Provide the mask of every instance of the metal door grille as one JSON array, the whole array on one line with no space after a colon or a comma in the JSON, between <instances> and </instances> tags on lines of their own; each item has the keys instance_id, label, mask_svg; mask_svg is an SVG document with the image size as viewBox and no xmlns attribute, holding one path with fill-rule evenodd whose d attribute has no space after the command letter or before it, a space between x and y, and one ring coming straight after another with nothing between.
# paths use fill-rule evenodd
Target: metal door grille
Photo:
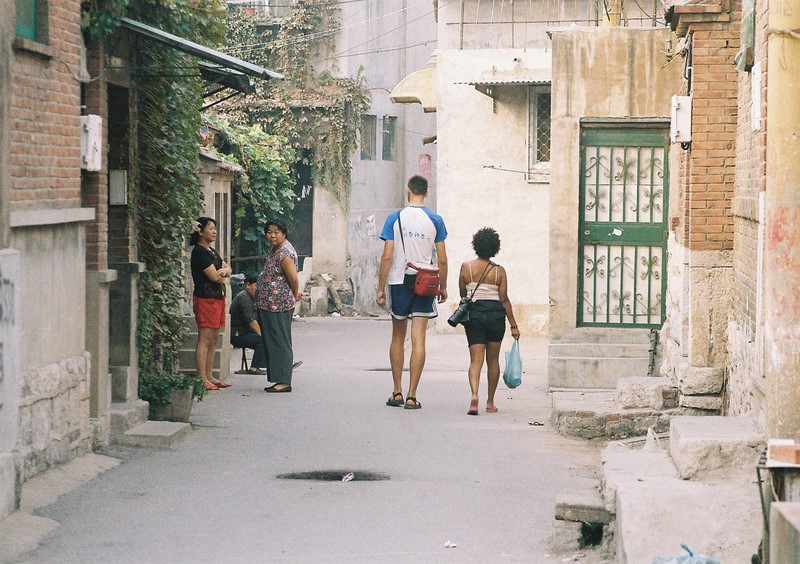
<instances>
[{"instance_id":1,"label":"metal door grille","mask_svg":"<svg viewBox=\"0 0 800 564\"><path fill-rule=\"evenodd\" d=\"M578 326L659 327L663 322L665 313L667 205L668 169L667 132L662 130L622 129L587 129L581 132L581 155Z\"/></svg>"}]
</instances>

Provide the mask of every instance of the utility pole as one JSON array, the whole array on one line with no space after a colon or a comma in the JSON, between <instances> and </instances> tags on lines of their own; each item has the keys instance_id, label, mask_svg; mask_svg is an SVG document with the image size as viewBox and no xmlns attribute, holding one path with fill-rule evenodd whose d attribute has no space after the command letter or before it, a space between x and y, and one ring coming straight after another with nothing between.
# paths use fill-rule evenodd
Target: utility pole
<instances>
[{"instance_id":1,"label":"utility pole","mask_svg":"<svg viewBox=\"0 0 800 564\"><path fill-rule=\"evenodd\" d=\"M797 2L780 1L770 6L768 30L769 94L767 102L766 205L765 280L764 284L765 306L764 332L765 338L765 366L768 434L770 438L793 438L800 427L800 32L800 10Z\"/></svg>"}]
</instances>

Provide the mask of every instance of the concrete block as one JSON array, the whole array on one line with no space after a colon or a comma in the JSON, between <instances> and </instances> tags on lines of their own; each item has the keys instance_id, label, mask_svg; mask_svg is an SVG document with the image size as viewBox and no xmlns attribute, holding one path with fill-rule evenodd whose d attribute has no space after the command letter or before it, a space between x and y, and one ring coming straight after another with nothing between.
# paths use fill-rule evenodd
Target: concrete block
<instances>
[{"instance_id":1,"label":"concrete block","mask_svg":"<svg viewBox=\"0 0 800 564\"><path fill-rule=\"evenodd\" d=\"M564 521L555 521L553 526L552 545L552 550L556 552L566 552L579 549L582 535L582 523L578 522Z\"/></svg>"},{"instance_id":2,"label":"concrete block","mask_svg":"<svg viewBox=\"0 0 800 564\"><path fill-rule=\"evenodd\" d=\"M328 311L328 289L324 286L316 286L311 288L310 297L310 309L311 315L327 315Z\"/></svg>"},{"instance_id":3,"label":"concrete block","mask_svg":"<svg viewBox=\"0 0 800 564\"><path fill-rule=\"evenodd\" d=\"M754 479L756 463L766 443L765 437L760 433L754 420L748 417L696 416L683 416L672 419L670 427L670 454L682 478L689 479L730 478L737 475Z\"/></svg>"},{"instance_id":4,"label":"concrete block","mask_svg":"<svg viewBox=\"0 0 800 564\"><path fill-rule=\"evenodd\" d=\"M591 523L600 523L607 524L613 520L613 514L605 508L603 501L598 492L576 494L574 493L561 494L556 496L555 515L556 520Z\"/></svg>"},{"instance_id":5,"label":"concrete block","mask_svg":"<svg viewBox=\"0 0 800 564\"><path fill-rule=\"evenodd\" d=\"M698 367L686 365L680 367L679 380L679 387L682 394L689 395L718 394L722 389L724 383L725 373L725 369L720 367Z\"/></svg>"},{"instance_id":6,"label":"concrete block","mask_svg":"<svg viewBox=\"0 0 800 564\"><path fill-rule=\"evenodd\" d=\"M800 503L794 502L773 502L770 507L769 550L769 558L771 562L795 562L800 554Z\"/></svg>"},{"instance_id":7,"label":"concrete block","mask_svg":"<svg viewBox=\"0 0 800 564\"><path fill-rule=\"evenodd\" d=\"M111 439L114 443L118 442L119 437L132 428L142 424L148 420L149 410L149 403L141 400L137 400L129 403L112 403L110 415L111 435Z\"/></svg>"},{"instance_id":8,"label":"concrete block","mask_svg":"<svg viewBox=\"0 0 800 564\"><path fill-rule=\"evenodd\" d=\"M616 392L616 402L619 407L624 408L641 408L662 409L665 405L665 389L673 389L674 387L668 378L658 378L643 376L631 377L621 378L617 381Z\"/></svg>"},{"instance_id":9,"label":"concrete block","mask_svg":"<svg viewBox=\"0 0 800 564\"><path fill-rule=\"evenodd\" d=\"M184 423L161 421L148 421L124 433L120 438L120 444L131 446L155 448L170 448L176 445L187 436L191 429L190 423Z\"/></svg>"},{"instance_id":10,"label":"concrete block","mask_svg":"<svg viewBox=\"0 0 800 564\"><path fill-rule=\"evenodd\" d=\"M686 544L693 552L711 557L723 563L735 563L750 562L751 557L757 550L762 531L762 518L758 490L753 480L742 482L727 482L714 485L682 480L657 481L647 480L642 482L629 482L619 489L617 496L616 525L616 561L628 563L649 563L656 557L667 557L682 554L681 543Z\"/></svg>"},{"instance_id":11,"label":"concrete block","mask_svg":"<svg viewBox=\"0 0 800 564\"><path fill-rule=\"evenodd\" d=\"M681 480L674 464L666 450L645 451L640 448L636 448L617 442L611 442L601 453L601 493L605 508L611 512L615 512L617 505L617 493L619 489L629 484L644 483L669 483Z\"/></svg>"}]
</instances>

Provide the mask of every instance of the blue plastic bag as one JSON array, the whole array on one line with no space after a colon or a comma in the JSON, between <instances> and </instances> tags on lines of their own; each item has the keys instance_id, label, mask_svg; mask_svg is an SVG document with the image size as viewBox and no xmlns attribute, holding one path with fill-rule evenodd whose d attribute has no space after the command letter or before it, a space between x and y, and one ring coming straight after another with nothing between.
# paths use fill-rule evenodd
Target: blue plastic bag
<instances>
[{"instance_id":1,"label":"blue plastic bag","mask_svg":"<svg viewBox=\"0 0 800 564\"><path fill-rule=\"evenodd\" d=\"M522 374L522 360L519 351L519 341L515 339L510 350L504 354L506 363L503 375L503 379L508 388L513 389L519 386L522 382L521 378Z\"/></svg>"},{"instance_id":2,"label":"blue plastic bag","mask_svg":"<svg viewBox=\"0 0 800 564\"><path fill-rule=\"evenodd\" d=\"M685 554L669 557L657 557L653 559L652 564L721 564L718 560L710 557L692 552L685 544L680 544L681 548L685 551Z\"/></svg>"}]
</instances>

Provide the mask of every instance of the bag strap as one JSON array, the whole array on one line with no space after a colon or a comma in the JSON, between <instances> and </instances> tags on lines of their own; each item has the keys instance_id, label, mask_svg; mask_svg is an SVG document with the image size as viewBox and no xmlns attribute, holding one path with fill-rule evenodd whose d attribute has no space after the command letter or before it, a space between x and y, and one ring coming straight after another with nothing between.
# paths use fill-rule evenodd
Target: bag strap
<instances>
[{"instance_id":1,"label":"bag strap","mask_svg":"<svg viewBox=\"0 0 800 564\"><path fill-rule=\"evenodd\" d=\"M482 275L469 297L469 301L471 301L478 288L482 283L487 275L489 270L495 267L496 265L490 261L489 261L482 274ZM471 264L470 266L470 273L471 271Z\"/></svg>"}]
</instances>

